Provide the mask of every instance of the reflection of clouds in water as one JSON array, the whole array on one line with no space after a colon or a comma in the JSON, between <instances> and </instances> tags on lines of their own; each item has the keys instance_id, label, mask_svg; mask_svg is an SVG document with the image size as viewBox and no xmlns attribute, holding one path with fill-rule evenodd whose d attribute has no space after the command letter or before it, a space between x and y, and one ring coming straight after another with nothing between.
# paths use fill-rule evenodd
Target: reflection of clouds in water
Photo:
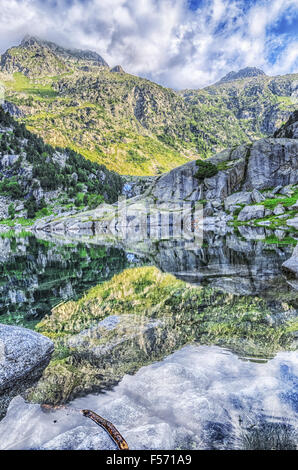
<instances>
[{"instance_id":1,"label":"reflection of clouds in water","mask_svg":"<svg viewBox=\"0 0 298 470\"><path fill-rule=\"evenodd\" d=\"M283 394L293 392L293 383L298 372L298 360L294 353L281 353L267 363L259 363L240 360L237 356L218 347L191 346L186 347L170 356L163 361L140 369L135 376L126 376L113 392L102 395L79 399L74 402L75 407L92 407L123 426L128 440L131 430L139 425L145 426L154 423L165 423L170 426L174 446L187 436L191 436L194 442L203 447L208 445L210 431L214 432L214 423L217 428L216 433L219 437L223 434L218 446L227 446L237 431L239 416L247 425L255 424L262 415L269 415L277 418L281 416L294 419L293 409ZM128 402L130 409L139 410L130 421L125 410ZM287 379L280 374L281 367L287 367ZM163 449L163 443L159 444Z\"/></svg>"},{"instance_id":2,"label":"reflection of clouds in water","mask_svg":"<svg viewBox=\"0 0 298 470\"><path fill-rule=\"evenodd\" d=\"M281 364L280 369L280 375L283 381L289 385L289 388L281 392L280 397L282 401L286 401L292 408L295 413L298 413L298 377L293 372L293 367L286 364Z\"/></svg>"},{"instance_id":3,"label":"reflection of clouds in water","mask_svg":"<svg viewBox=\"0 0 298 470\"><path fill-rule=\"evenodd\" d=\"M188 346L168 357L163 361L142 368L133 376L127 375L114 390L104 394L92 395L75 400L71 405L77 408L89 408L100 414L114 423L127 440L131 448L171 449L176 448L241 448L240 434L250 426L264 425L265 421L274 422L286 421L297 427L297 417L294 406L298 371L298 358L295 352L284 352L277 354L275 358L265 363L242 361L235 355L218 347L198 346ZM40 411L36 412L35 420L38 424L25 444L26 448L42 444L54 438L56 439L48 444L49 448L57 447L68 438L71 448L77 448L78 437L74 437L76 433L86 433L86 440L91 425L85 422L86 431L75 429L80 424L74 415L69 415L67 420L62 416L59 427L47 435L46 430L50 426ZM11 441L11 435L17 435L21 425L23 434L29 426L32 430L32 422L14 414L14 407L11 406L9 413L0 426L0 441L4 447L7 439ZM27 410L29 405L23 405L23 414ZM98 441L96 445L108 445Z\"/></svg>"}]
</instances>

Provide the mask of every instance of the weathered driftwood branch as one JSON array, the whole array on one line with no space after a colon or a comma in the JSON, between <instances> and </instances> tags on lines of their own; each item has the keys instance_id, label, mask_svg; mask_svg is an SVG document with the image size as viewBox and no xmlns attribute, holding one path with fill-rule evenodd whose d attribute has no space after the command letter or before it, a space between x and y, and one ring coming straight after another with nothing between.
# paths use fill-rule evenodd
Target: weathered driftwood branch
<instances>
[{"instance_id":1,"label":"weathered driftwood branch","mask_svg":"<svg viewBox=\"0 0 298 470\"><path fill-rule=\"evenodd\" d=\"M71 412L80 413L84 416L94 421L94 422L105 430L116 444L120 450L129 450L128 444L123 437L112 423L102 417L94 412L90 410L86 409L80 410L82 409L71 408L64 405L57 406L53 406L44 404L40 407L46 411L53 411L59 409L66 409Z\"/></svg>"}]
</instances>

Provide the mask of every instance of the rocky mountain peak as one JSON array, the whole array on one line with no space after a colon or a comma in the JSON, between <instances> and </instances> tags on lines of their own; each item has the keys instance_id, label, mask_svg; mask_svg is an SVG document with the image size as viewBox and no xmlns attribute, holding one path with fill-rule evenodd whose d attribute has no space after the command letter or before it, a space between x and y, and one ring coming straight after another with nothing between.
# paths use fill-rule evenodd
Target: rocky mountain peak
<instances>
[{"instance_id":1,"label":"rocky mountain peak","mask_svg":"<svg viewBox=\"0 0 298 470\"><path fill-rule=\"evenodd\" d=\"M73 60L92 61L94 65L99 65L103 66L108 67L107 63L99 54L95 52L90 50L86 50L67 48L59 45L53 42L41 39L35 36L26 35L21 42L20 47L26 47L35 45L44 47L48 49L61 59L69 60L71 59Z\"/></svg>"},{"instance_id":2,"label":"rocky mountain peak","mask_svg":"<svg viewBox=\"0 0 298 470\"><path fill-rule=\"evenodd\" d=\"M121 65L117 65L115 66L111 69L109 70L114 73L114 72L117 73L125 73L125 72Z\"/></svg>"},{"instance_id":3,"label":"rocky mountain peak","mask_svg":"<svg viewBox=\"0 0 298 470\"><path fill-rule=\"evenodd\" d=\"M13 47L7 50L0 58L0 70L9 73L20 72L28 76L36 76L57 75L71 71L77 66L83 66L110 67L99 54L93 51L67 48L60 46L53 42L44 40L34 36L26 35L21 42L19 46Z\"/></svg>"},{"instance_id":4,"label":"rocky mountain peak","mask_svg":"<svg viewBox=\"0 0 298 470\"><path fill-rule=\"evenodd\" d=\"M237 72L233 71L230 72L217 82L217 84L224 83L240 79L260 76L264 76L266 75L262 70L255 67L247 67L242 69Z\"/></svg>"},{"instance_id":5,"label":"rocky mountain peak","mask_svg":"<svg viewBox=\"0 0 298 470\"><path fill-rule=\"evenodd\" d=\"M26 47L34 45L41 45L42 41L40 38L26 34L28 35L25 35L20 44L20 47Z\"/></svg>"}]
</instances>

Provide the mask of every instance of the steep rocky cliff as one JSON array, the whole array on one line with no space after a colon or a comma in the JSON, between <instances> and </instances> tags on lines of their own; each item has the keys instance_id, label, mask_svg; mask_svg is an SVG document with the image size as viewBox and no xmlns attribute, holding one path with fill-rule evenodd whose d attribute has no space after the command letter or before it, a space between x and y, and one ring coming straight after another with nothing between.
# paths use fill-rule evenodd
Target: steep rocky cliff
<instances>
[{"instance_id":1,"label":"steep rocky cliff","mask_svg":"<svg viewBox=\"0 0 298 470\"><path fill-rule=\"evenodd\" d=\"M298 139L276 138L267 138L254 142L253 144L240 146L235 149L229 149L212 157L207 161L216 166L217 174L213 177L200 180L200 170L197 161L188 163L158 178L151 190L151 194L159 200L191 200L196 201L202 199L212 200L216 199L223 200L234 192L242 190L252 191L254 189L262 190L278 186L284 186L298 183Z\"/></svg>"}]
</instances>

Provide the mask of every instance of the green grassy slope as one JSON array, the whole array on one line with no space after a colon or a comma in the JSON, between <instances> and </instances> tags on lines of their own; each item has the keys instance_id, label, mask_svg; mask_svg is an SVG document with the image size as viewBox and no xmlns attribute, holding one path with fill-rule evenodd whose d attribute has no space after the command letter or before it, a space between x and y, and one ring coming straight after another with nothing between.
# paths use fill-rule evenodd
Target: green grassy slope
<instances>
[{"instance_id":1,"label":"green grassy slope","mask_svg":"<svg viewBox=\"0 0 298 470\"><path fill-rule=\"evenodd\" d=\"M273 133L287 118L295 106L293 100L298 74L274 78L264 76L254 77L216 85L200 90L188 90L178 93L142 78L127 74L120 69L120 73L111 71L103 59L82 51L72 52L49 43L30 38L19 46L10 49L0 57L0 78L5 84L7 100L18 106L23 113L22 120L26 126L52 145L68 146L93 161L104 164L110 169L122 174L149 175L165 172L192 159L205 158L217 151Z\"/></svg>"}]
</instances>

